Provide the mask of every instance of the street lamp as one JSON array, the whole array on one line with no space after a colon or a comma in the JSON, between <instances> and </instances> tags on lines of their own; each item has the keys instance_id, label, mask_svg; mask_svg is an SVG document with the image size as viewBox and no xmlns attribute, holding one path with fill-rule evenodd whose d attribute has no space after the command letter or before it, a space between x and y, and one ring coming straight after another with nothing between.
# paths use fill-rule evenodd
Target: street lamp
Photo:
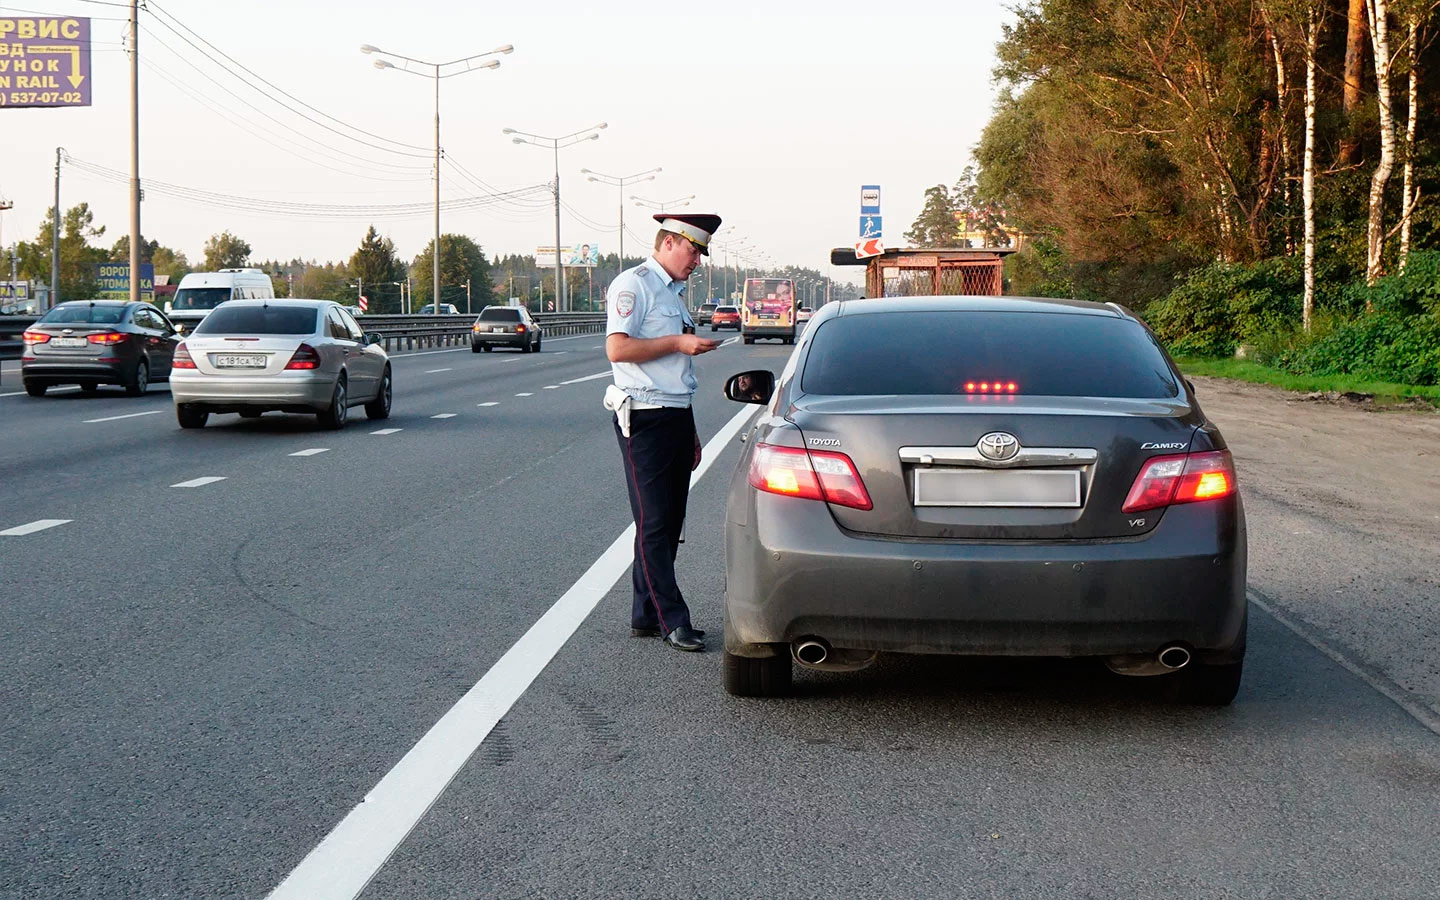
<instances>
[{"instance_id":1,"label":"street lamp","mask_svg":"<svg viewBox=\"0 0 1440 900\"><path fill-rule=\"evenodd\" d=\"M474 61L491 56L513 53L513 45L507 44L486 52L446 62L435 63L415 59L380 49L372 45L364 44L359 49L364 54L381 54L401 61L403 65L397 66L385 59L377 59L374 63L375 69L393 69L435 79L435 91L434 221L433 272L433 311L435 315L440 315L440 267L441 245L440 207L440 80L476 70L499 68L500 60L489 60L480 64ZM409 69L411 63L433 70L433 74ZM464 65L464 68L442 73L443 69Z\"/></svg>"},{"instance_id":2,"label":"street lamp","mask_svg":"<svg viewBox=\"0 0 1440 900\"><path fill-rule=\"evenodd\" d=\"M661 166L656 168L632 175L624 176L613 176L582 168L579 172L588 176L588 181L619 187L621 191L622 198L619 207L619 250L620 270L624 269L623 245L624 229L624 188L627 183L638 183L653 180L656 174L662 171Z\"/></svg>"},{"instance_id":3,"label":"street lamp","mask_svg":"<svg viewBox=\"0 0 1440 900\"><path fill-rule=\"evenodd\" d=\"M540 136L508 128L502 130L502 134L513 135L512 142L516 144L529 144L541 147L550 147L554 154L554 179L555 231L556 285L558 298L557 311L563 311L568 302L563 266L561 258L560 229L560 181L558 165L558 150L589 140L598 140L600 136L598 132L608 127L608 123L602 122L592 126L570 134L557 137Z\"/></svg>"},{"instance_id":4,"label":"street lamp","mask_svg":"<svg viewBox=\"0 0 1440 900\"><path fill-rule=\"evenodd\" d=\"M634 201L636 206L658 210L662 214L673 208L679 208L689 205L689 201L695 199L696 195L692 194L685 197L664 201L654 201L632 195L630 199Z\"/></svg>"}]
</instances>

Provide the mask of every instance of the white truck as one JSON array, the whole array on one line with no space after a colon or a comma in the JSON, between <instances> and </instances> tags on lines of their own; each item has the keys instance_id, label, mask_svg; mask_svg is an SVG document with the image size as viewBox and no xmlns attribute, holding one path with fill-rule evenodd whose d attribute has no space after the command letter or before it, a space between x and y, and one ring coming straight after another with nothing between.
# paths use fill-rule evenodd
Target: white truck
<instances>
[{"instance_id":1,"label":"white truck","mask_svg":"<svg viewBox=\"0 0 1440 900\"><path fill-rule=\"evenodd\" d=\"M165 303L165 312L181 333L188 333L216 307L230 299L274 299L273 285L268 275L258 268L227 268L212 272L198 272L184 275L173 298Z\"/></svg>"}]
</instances>

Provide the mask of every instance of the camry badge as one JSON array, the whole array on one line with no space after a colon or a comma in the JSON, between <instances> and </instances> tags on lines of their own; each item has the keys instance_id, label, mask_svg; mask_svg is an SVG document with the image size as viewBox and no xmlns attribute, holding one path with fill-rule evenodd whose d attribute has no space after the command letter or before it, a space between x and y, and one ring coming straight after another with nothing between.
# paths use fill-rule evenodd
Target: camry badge
<instances>
[{"instance_id":1,"label":"camry badge","mask_svg":"<svg viewBox=\"0 0 1440 900\"><path fill-rule=\"evenodd\" d=\"M1020 447L1018 439L1011 434L1003 432L992 432L981 437L977 445L979 454L987 459L994 461L1004 461L1012 459L1019 453Z\"/></svg>"}]
</instances>

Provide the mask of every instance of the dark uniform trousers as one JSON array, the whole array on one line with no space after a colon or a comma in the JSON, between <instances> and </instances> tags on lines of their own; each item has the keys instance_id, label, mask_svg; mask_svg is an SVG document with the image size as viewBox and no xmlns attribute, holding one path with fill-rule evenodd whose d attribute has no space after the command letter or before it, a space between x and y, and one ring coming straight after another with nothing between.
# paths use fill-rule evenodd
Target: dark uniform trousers
<instances>
[{"instance_id":1,"label":"dark uniform trousers","mask_svg":"<svg viewBox=\"0 0 1440 900\"><path fill-rule=\"evenodd\" d=\"M694 461L695 427L691 408L631 409L629 439L622 434L617 421L612 418L622 456L636 531L634 544L632 628L660 628L667 634L679 627L692 627L689 611L678 586L675 573L675 560L685 517L690 476Z\"/></svg>"}]
</instances>

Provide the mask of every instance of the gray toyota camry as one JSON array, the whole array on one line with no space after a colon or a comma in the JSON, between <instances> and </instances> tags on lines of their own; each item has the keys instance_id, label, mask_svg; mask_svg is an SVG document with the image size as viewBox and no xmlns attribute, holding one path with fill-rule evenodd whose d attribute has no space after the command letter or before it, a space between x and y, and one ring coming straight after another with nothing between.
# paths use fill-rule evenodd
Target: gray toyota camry
<instances>
[{"instance_id":1,"label":"gray toyota camry","mask_svg":"<svg viewBox=\"0 0 1440 900\"><path fill-rule=\"evenodd\" d=\"M725 386L729 399L767 405L747 437L729 492L725 532L726 567L724 685L732 695L782 695L791 685L793 665L834 671L864 667L880 652L998 656L1096 657L1120 674L1164 677L1174 698L1187 702L1227 705L1238 691L1246 642L1246 531L1231 455L1186 382L1145 325L1121 306L1058 300L987 297L923 297L834 303L818 311L778 379L763 369L734 375Z\"/></svg>"}]
</instances>

